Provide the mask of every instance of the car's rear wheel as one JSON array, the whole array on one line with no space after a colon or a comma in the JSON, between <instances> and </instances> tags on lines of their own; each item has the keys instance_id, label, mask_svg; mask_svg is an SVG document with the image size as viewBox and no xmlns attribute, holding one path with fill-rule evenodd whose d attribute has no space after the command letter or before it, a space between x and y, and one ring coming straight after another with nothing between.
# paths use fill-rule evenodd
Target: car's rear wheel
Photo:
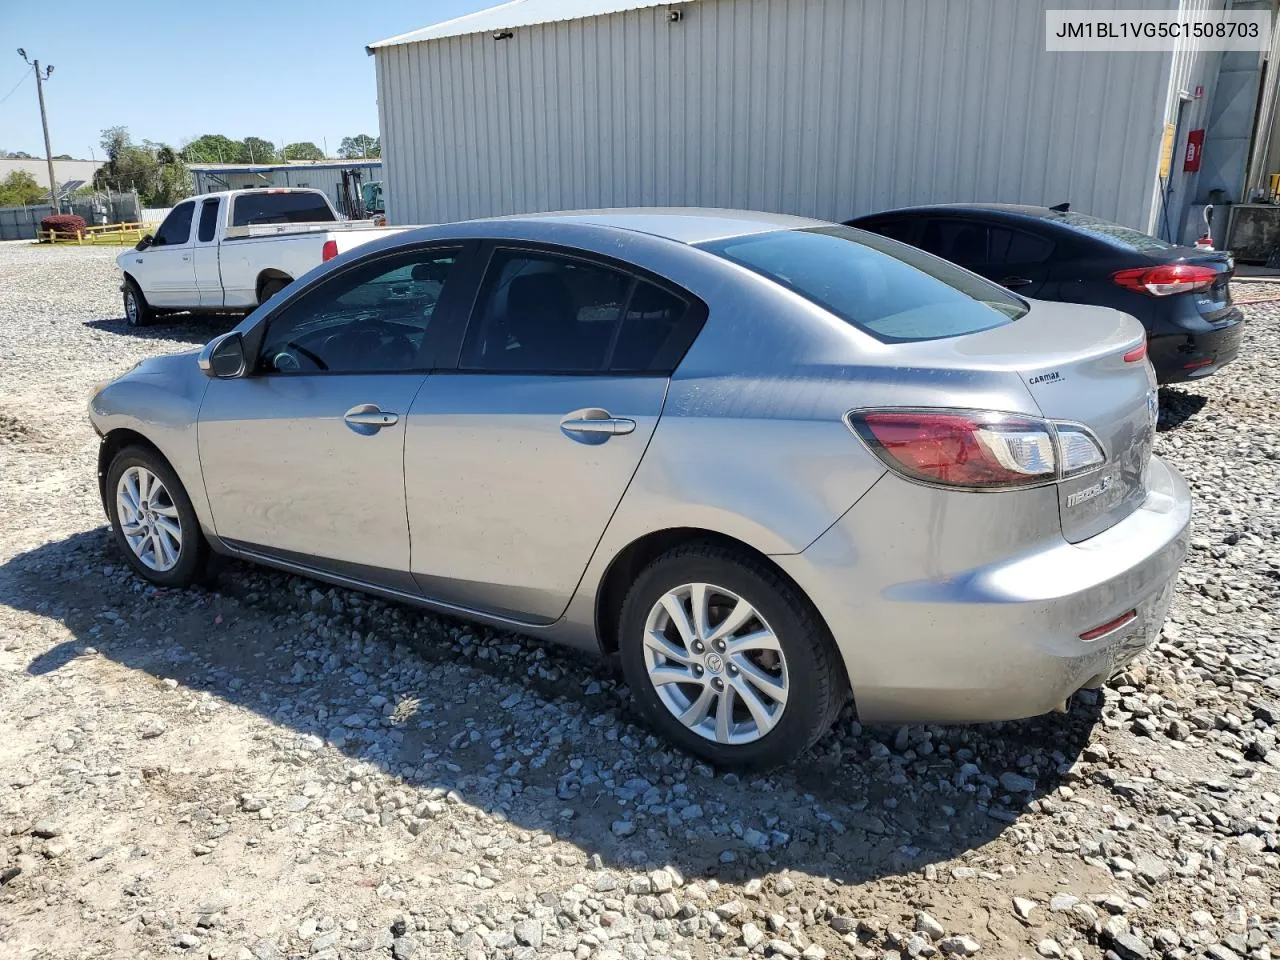
<instances>
[{"instance_id":1,"label":"car's rear wheel","mask_svg":"<svg viewBox=\"0 0 1280 960\"><path fill-rule=\"evenodd\" d=\"M829 633L808 600L773 568L744 552L706 543L681 546L655 559L638 576L623 605L619 625L620 653L626 678L638 705L652 724L675 743L717 765L763 767L789 762L805 751L827 730L846 698L847 689Z\"/></svg>"},{"instance_id":2,"label":"car's rear wheel","mask_svg":"<svg viewBox=\"0 0 1280 960\"><path fill-rule=\"evenodd\" d=\"M127 279L124 284L123 295L124 314L126 322L129 326L138 327L149 325L154 321L156 314L147 302L139 287L132 279Z\"/></svg>"},{"instance_id":3,"label":"car's rear wheel","mask_svg":"<svg viewBox=\"0 0 1280 960\"><path fill-rule=\"evenodd\" d=\"M208 567L210 552L187 494L177 476L159 454L145 447L131 446L120 451L111 462L106 479L108 509L113 532L131 567L146 580L167 587L184 587L203 576Z\"/></svg>"},{"instance_id":4,"label":"car's rear wheel","mask_svg":"<svg viewBox=\"0 0 1280 960\"><path fill-rule=\"evenodd\" d=\"M290 281L282 278L272 278L263 282L259 295L259 303L261 304L266 302L282 290L289 285Z\"/></svg>"}]
</instances>

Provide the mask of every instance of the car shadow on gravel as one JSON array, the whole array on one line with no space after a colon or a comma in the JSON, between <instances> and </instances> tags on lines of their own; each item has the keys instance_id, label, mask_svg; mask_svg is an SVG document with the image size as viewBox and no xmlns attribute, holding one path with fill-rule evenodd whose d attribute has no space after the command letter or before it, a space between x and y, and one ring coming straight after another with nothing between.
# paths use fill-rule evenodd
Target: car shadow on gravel
<instances>
[{"instance_id":1,"label":"car shadow on gravel","mask_svg":"<svg viewBox=\"0 0 1280 960\"><path fill-rule=\"evenodd\" d=\"M1159 411L1156 429L1160 432L1176 429L1201 412L1208 400L1202 395L1188 393L1176 387L1162 387L1159 391Z\"/></svg>"},{"instance_id":2,"label":"car shadow on gravel","mask_svg":"<svg viewBox=\"0 0 1280 960\"><path fill-rule=\"evenodd\" d=\"M685 874L738 882L790 868L797 884L853 883L933 872L934 866L963 856L970 876L995 875L1008 860L982 848L1016 825L1020 811L1065 809L1067 801L1059 793L1101 713L1100 697L1080 694L1069 713L978 727L860 727L849 709L815 749L788 768L763 774L718 773L656 740L633 713L626 687L596 658L255 567L232 563L214 590L157 591L125 570L105 527L41 546L0 565L0 603L62 622L73 636L32 658L28 675L47 676L97 656L176 684L170 727L196 723L190 691L257 713L277 726L276 747L332 776L337 751L375 766L419 793L415 804L456 790L465 802L526 829L551 834L610 866L651 868L672 863ZM99 724L129 737L139 705L159 684L132 691L119 677L109 702L121 712ZM381 822L408 842L424 842L433 829L401 810ZM245 783L247 793L269 789L261 783Z\"/></svg>"},{"instance_id":3,"label":"car shadow on gravel","mask_svg":"<svg viewBox=\"0 0 1280 960\"><path fill-rule=\"evenodd\" d=\"M202 346L214 337L232 329L244 318L242 314L178 313L162 316L150 325L142 327L130 326L124 318L105 318L86 321L85 326L99 331L141 339L185 342Z\"/></svg>"}]
</instances>

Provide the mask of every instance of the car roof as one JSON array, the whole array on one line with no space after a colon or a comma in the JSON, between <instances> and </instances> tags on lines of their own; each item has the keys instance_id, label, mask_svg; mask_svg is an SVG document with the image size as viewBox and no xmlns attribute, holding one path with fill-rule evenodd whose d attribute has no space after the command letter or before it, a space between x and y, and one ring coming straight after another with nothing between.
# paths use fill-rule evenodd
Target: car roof
<instances>
[{"instance_id":1,"label":"car roof","mask_svg":"<svg viewBox=\"0 0 1280 960\"><path fill-rule=\"evenodd\" d=\"M648 234L686 244L697 244L719 239L784 230L831 226L825 221L789 215L728 209L685 207L641 207L549 212L472 220L470 224L548 223L553 222L572 223Z\"/></svg>"},{"instance_id":2,"label":"car roof","mask_svg":"<svg viewBox=\"0 0 1280 960\"><path fill-rule=\"evenodd\" d=\"M854 222L887 216L908 215L980 213L987 214L995 213L1015 217L1041 219L1053 219L1058 212L1046 206L1023 204L997 203L950 203L910 206L881 211L856 218Z\"/></svg>"}]
</instances>

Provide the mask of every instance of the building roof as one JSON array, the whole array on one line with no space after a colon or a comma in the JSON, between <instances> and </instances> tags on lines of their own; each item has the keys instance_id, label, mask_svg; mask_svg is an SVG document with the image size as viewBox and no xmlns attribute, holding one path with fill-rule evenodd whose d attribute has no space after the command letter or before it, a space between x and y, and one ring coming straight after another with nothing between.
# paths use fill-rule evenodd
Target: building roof
<instances>
[{"instance_id":1,"label":"building roof","mask_svg":"<svg viewBox=\"0 0 1280 960\"><path fill-rule=\"evenodd\" d=\"M535 25L579 19L672 4L679 0L510 0L501 4L369 44L365 49L370 53L379 48Z\"/></svg>"},{"instance_id":2,"label":"building roof","mask_svg":"<svg viewBox=\"0 0 1280 960\"><path fill-rule=\"evenodd\" d=\"M320 161L290 161L281 163L259 164L231 163L192 163L187 165L189 170L195 172L208 172L232 174L241 173L263 173L282 170L317 169L345 169L364 166L380 166L383 161L379 158L361 158L349 160L331 159Z\"/></svg>"}]
</instances>

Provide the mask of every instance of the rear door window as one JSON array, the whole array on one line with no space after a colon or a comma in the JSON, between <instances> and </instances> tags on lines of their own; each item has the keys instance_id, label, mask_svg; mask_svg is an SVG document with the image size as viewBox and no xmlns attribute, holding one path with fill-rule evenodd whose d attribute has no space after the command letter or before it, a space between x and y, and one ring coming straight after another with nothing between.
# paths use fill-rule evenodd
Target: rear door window
<instances>
[{"instance_id":1,"label":"rear door window","mask_svg":"<svg viewBox=\"0 0 1280 960\"><path fill-rule=\"evenodd\" d=\"M989 261L991 246L991 231L987 224L977 221L954 218L935 218L927 221L921 237L920 247L930 253L952 262L966 266Z\"/></svg>"},{"instance_id":2,"label":"rear door window","mask_svg":"<svg viewBox=\"0 0 1280 960\"><path fill-rule=\"evenodd\" d=\"M919 246L919 238L921 222L918 218L907 217L870 222L864 228L876 233L904 243Z\"/></svg>"},{"instance_id":3,"label":"rear door window","mask_svg":"<svg viewBox=\"0 0 1280 960\"><path fill-rule=\"evenodd\" d=\"M681 336L681 322L690 308L689 302L671 292L646 281L638 281L627 306L609 361L609 369L615 371L672 370L680 358L672 355L672 348Z\"/></svg>"},{"instance_id":4,"label":"rear door window","mask_svg":"<svg viewBox=\"0 0 1280 960\"><path fill-rule=\"evenodd\" d=\"M1019 230L1007 230L995 227L992 231L991 249L992 259L999 262L1014 263L1038 263L1048 260L1053 253L1054 245L1050 240Z\"/></svg>"},{"instance_id":5,"label":"rear door window","mask_svg":"<svg viewBox=\"0 0 1280 960\"><path fill-rule=\"evenodd\" d=\"M840 225L796 230L775 231L707 242L698 246L760 274L811 301L879 339L888 342L924 340L962 335L1006 324L1028 312L1026 302L1003 289L939 259L866 232Z\"/></svg>"},{"instance_id":6,"label":"rear door window","mask_svg":"<svg viewBox=\"0 0 1280 960\"><path fill-rule=\"evenodd\" d=\"M336 218L323 195L319 192L262 190L240 195L235 198L232 217L232 226L307 222L333 222Z\"/></svg>"},{"instance_id":7,"label":"rear door window","mask_svg":"<svg viewBox=\"0 0 1280 960\"><path fill-rule=\"evenodd\" d=\"M198 242L205 243L212 241L216 233L217 217L220 205L220 198L213 198L203 201L201 208L201 212L198 229Z\"/></svg>"},{"instance_id":8,"label":"rear door window","mask_svg":"<svg viewBox=\"0 0 1280 960\"><path fill-rule=\"evenodd\" d=\"M461 369L488 372L565 374L610 371L633 373L669 373L679 361L694 333L687 322L692 300L621 269L588 260L542 251L497 249L491 257L464 340L459 364Z\"/></svg>"}]
</instances>

